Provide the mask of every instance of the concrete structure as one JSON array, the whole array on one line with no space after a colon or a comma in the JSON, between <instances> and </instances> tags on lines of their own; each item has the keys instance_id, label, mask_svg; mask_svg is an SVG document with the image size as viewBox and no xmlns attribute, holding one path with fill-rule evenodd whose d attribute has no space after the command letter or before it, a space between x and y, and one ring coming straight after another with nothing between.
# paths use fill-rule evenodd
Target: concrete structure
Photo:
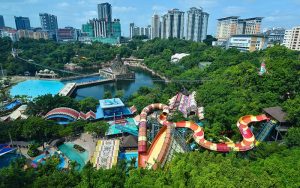
<instances>
[{"instance_id":1,"label":"concrete structure","mask_svg":"<svg viewBox=\"0 0 300 188\"><path fill-rule=\"evenodd\" d=\"M162 27L161 34L161 38L163 39L174 38L178 38L183 39L184 37L184 12L180 11L178 10L180 9L172 9L174 10L169 10L168 13L163 16L162 15L162 20L161 29Z\"/></svg>"},{"instance_id":2,"label":"concrete structure","mask_svg":"<svg viewBox=\"0 0 300 188\"><path fill-rule=\"evenodd\" d=\"M241 51L243 52L248 51L253 52L253 51L266 49L268 44L268 38L263 35L234 35L230 37L227 44L227 48L236 48Z\"/></svg>"},{"instance_id":3,"label":"concrete structure","mask_svg":"<svg viewBox=\"0 0 300 188\"><path fill-rule=\"evenodd\" d=\"M0 15L0 29L5 27L5 24L4 19L2 15Z\"/></svg>"},{"instance_id":4,"label":"concrete structure","mask_svg":"<svg viewBox=\"0 0 300 188\"><path fill-rule=\"evenodd\" d=\"M18 30L22 29L25 30L29 30L31 29L30 22L29 18L27 17L21 17L21 16L19 17L15 16L14 19L15 19L16 29Z\"/></svg>"},{"instance_id":5,"label":"concrete structure","mask_svg":"<svg viewBox=\"0 0 300 188\"><path fill-rule=\"evenodd\" d=\"M260 34L261 30L261 22L263 18L262 17L258 17L243 19L237 19L240 17L236 16L229 16L231 17L227 17L218 19L217 32L217 39L220 40L227 40L230 36L238 34L244 34L248 35L255 34Z\"/></svg>"},{"instance_id":6,"label":"concrete structure","mask_svg":"<svg viewBox=\"0 0 300 188\"><path fill-rule=\"evenodd\" d=\"M92 19L94 20L90 20L90 24L91 24L93 28L93 33L94 31L93 36L96 37L104 37L102 38L108 37L108 31L109 33L108 26L108 22L107 22L104 20L96 19Z\"/></svg>"},{"instance_id":7,"label":"concrete structure","mask_svg":"<svg viewBox=\"0 0 300 188\"><path fill-rule=\"evenodd\" d=\"M160 29L161 31L160 24L161 26L160 22L160 18L159 15L155 14L152 16L152 37L151 39L155 38L159 38L160 36Z\"/></svg>"},{"instance_id":8,"label":"concrete structure","mask_svg":"<svg viewBox=\"0 0 300 188\"><path fill-rule=\"evenodd\" d=\"M191 54L183 53L177 53L172 56L171 57L171 62L174 63L178 63L182 58L190 55Z\"/></svg>"},{"instance_id":9,"label":"concrete structure","mask_svg":"<svg viewBox=\"0 0 300 188\"><path fill-rule=\"evenodd\" d=\"M290 49L300 51L300 26L296 26L298 27L295 27L290 30L286 30L284 38L284 46L285 46Z\"/></svg>"},{"instance_id":10,"label":"concrete structure","mask_svg":"<svg viewBox=\"0 0 300 188\"><path fill-rule=\"evenodd\" d=\"M57 17L54 15L53 15L46 13L40 13L39 15L42 29L45 30L55 32L58 28Z\"/></svg>"},{"instance_id":11,"label":"concrete structure","mask_svg":"<svg viewBox=\"0 0 300 188\"><path fill-rule=\"evenodd\" d=\"M198 9L198 8L193 7L186 13L188 13L187 20L187 32L186 39L198 42L202 41L206 39L208 22L209 14L205 12L203 12L202 8Z\"/></svg>"}]
</instances>

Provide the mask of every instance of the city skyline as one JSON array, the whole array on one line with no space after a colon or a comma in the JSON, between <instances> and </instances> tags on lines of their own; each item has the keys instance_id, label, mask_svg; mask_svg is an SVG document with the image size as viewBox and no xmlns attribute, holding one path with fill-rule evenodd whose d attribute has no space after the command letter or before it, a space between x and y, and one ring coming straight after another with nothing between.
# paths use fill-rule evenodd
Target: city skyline
<instances>
[{"instance_id":1,"label":"city skyline","mask_svg":"<svg viewBox=\"0 0 300 188\"><path fill-rule=\"evenodd\" d=\"M19 1L13 0L8 2L2 2L0 9L0 15L4 16L6 26L15 27L14 20L14 16L18 16L29 17L32 27L40 27L39 13L45 12L57 16L58 24L59 28L63 28L66 26L71 26L77 28L81 28L81 25L87 22L87 20L98 17L97 10L97 4L108 2L112 5L113 18L119 18L122 26L122 35L129 36L129 23L133 22L138 25L151 25L151 20L154 13L155 12L161 16L167 13L169 9L177 8L181 11L187 12L190 7L201 7L210 14L207 34L216 34L217 20L219 18L228 16L253 17L259 16L264 17L262 25L262 29L270 27L283 27L288 29L300 24L298 20L300 14L297 10L297 6L300 6L300 0L274 1L270 4L269 2L261 2L257 0L245 0L241 1L235 0L231 0L224 2L220 0L186 0L164 1L153 0L140 3L136 0L109 0L105 1L87 0L83 0L73 1L69 0L61 1L55 0L48 2L37 0L25 0ZM23 9L26 5L32 7L29 9Z\"/></svg>"}]
</instances>

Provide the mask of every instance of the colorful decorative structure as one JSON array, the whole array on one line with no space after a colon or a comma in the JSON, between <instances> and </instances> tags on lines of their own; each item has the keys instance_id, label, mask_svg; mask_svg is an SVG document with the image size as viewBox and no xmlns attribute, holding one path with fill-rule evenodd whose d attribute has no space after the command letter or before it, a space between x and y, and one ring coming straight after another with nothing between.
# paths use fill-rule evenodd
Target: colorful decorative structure
<instances>
[{"instance_id":1,"label":"colorful decorative structure","mask_svg":"<svg viewBox=\"0 0 300 188\"><path fill-rule=\"evenodd\" d=\"M116 139L113 139L109 140L98 140L96 147L96 151L94 153L92 160L93 166L99 169L101 168L108 169L112 168L112 166L117 164L119 149L120 141Z\"/></svg>"},{"instance_id":2,"label":"colorful decorative structure","mask_svg":"<svg viewBox=\"0 0 300 188\"><path fill-rule=\"evenodd\" d=\"M196 93L195 91L190 94L181 92L177 93L174 97L169 100L169 108L171 111L175 111L178 110L183 113L184 116L187 117L190 115L198 115L199 119L204 119L204 107L197 107L197 103L195 99L196 95Z\"/></svg>"},{"instance_id":3,"label":"colorful decorative structure","mask_svg":"<svg viewBox=\"0 0 300 188\"><path fill-rule=\"evenodd\" d=\"M224 143L220 143L216 144L206 140L204 137L204 131L202 127L195 123L190 121L174 122L169 122L167 119L170 107L166 105L157 103L159 104L152 104L144 108L140 116L141 116L139 133L138 142L138 147L139 157L138 161L139 167L156 169L158 164L164 165L168 158L170 152L172 152L172 129L177 128L186 128L190 129L194 132L193 137L196 143L205 148L211 150L219 152L240 151L246 151L252 149L255 145L256 140L252 132L248 126L249 123L254 122L258 122L270 119L266 115L262 115L254 116L250 115L241 117L237 123L237 126L239 129L243 138L242 142L236 143L230 142ZM152 142L152 143L149 149L147 149L147 117L153 110L163 110L162 114L159 116L158 121L163 126ZM177 100L178 95L172 107L173 109L175 105L180 106L180 101L182 100Z\"/></svg>"},{"instance_id":4,"label":"colorful decorative structure","mask_svg":"<svg viewBox=\"0 0 300 188\"><path fill-rule=\"evenodd\" d=\"M61 108L56 108L50 111L45 115L45 119L50 120L56 120L60 122L62 124L67 124L71 122L79 120L79 119L88 120L96 119L96 114L92 111L86 112L88 113L79 112L73 109L65 107L59 107Z\"/></svg>"},{"instance_id":5,"label":"colorful decorative structure","mask_svg":"<svg viewBox=\"0 0 300 188\"><path fill-rule=\"evenodd\" d=\"M264 62L262 62L261 65L259 73L260 76L265 75L263 74L267 73L266 66Z\"/></svg>"}]
</instances>

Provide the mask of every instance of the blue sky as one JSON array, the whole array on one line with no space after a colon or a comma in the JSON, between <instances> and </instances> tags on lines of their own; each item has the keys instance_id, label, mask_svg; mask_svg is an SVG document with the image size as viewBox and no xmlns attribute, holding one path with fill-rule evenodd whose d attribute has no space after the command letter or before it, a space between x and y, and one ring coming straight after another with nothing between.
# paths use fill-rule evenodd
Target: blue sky
<instances>
[{"instance_id":1,"label":"blue sky","mask_svg":"<svg viewBox=\"0 0 300 188\"><path fill-rule=\"evenodd\" d=\"M40 26L38 13L45 12L53 14L58 17L58 23L59 27L72 26L77 28L81 28L81 24L86 23L88 19L97 17L97 3L107 2L111 3L113 8L113 18L117 18L121 19L122 29L122 34L128 37L129 29L129 23L132 22L139 26L145 26L151 23L151 17L155 11L161 15L167 12L167 10L174 8L178 8L183 11L187 11L191 6L201 7L210 14L208 30L208 34L215 34L216 30L216 19L221 17L230 16L241 16L241 18L252 17L264 17L262 28L273 27L279 27L290 28L300 24L300 0L109 0L105 1L97 0L0 0L0 15L4 15L5 22L7 26L15 27L13 16L25 16L30 18L32 28Z\"/></svg>"}]
</instances>

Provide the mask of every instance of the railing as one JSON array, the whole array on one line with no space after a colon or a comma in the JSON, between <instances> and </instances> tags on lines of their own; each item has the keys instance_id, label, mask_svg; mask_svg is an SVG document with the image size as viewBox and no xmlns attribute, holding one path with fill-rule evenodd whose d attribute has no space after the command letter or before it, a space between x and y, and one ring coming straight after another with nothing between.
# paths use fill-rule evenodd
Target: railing
<instances>
[{"instance_id":1,"label":"railing","mask_svg":"<svg viewBox=\"0 0 300 188\"><path fill-rule=\"evenodd\" d=\"M268 135L269 135L271 131L275 126L277 124L275 124L270 121L268 122L267 122L263 124L263 128L260 131L255 137L256 137L256 140L260 141L264 141Z\"/></svg>"}]
</instances>

